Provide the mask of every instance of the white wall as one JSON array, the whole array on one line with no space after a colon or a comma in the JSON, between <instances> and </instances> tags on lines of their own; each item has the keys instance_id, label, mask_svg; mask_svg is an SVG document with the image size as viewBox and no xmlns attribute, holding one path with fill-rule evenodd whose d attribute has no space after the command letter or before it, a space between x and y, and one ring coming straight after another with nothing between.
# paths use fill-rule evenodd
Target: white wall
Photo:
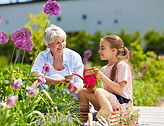
<instances>
[{"instance_id":1,"label":"white wall","mask_svg":"<svg viewBox=\"0 0 164 126\"><path fill-rule=\"evenodd\" d=\"M119 32L123 28L128 33L132 33L136 30L138 30L145 33L147 29L151 28L157 31L161 32L164 27L164 0L71 0L66 1L59 1L61 8L61 22L57 21L57 16L51 17L51 22L61 27L66 31L79 30L85 30L86 32L93 33L97 30L101 30L105 33L106 31L115 32ZM40 13L45 3L41 2L36 3L18 4L0 6L0 13L2 17L2 22L0 25L0 29L6 32L10 33L18 28L23 27L27 23L28 19L28 13L32 13L35 14ZM87 16L86 20L82 20L82 14L86 14ZM117 20L118 22L114 24L114 20ZM101 20L101 24L96 23Z\"/></svg>"}]
</instances>

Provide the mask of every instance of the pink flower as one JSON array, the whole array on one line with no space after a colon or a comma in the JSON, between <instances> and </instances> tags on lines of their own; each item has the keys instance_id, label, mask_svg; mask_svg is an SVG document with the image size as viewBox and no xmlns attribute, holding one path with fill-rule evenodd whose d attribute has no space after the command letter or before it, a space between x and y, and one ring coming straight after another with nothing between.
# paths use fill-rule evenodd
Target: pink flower
<instances>
[{"instance_id":1,"label":"pink flower","mask_svg":"<svg viewBox=\"0 0 164 126\"><path fill-rule=\"evenodd\" d=\"M48 63L44 63L43 65L43 69L45 73L49 72L50 70L50 64Z\"/></svg>"},{"instance_id":2,"label":"pink flower","mask_svg":"<svg viewBox=\"0 0 164 126\"><path fill-rule=\"evenodd\" d=\"M118 118L119 124L126 125L128 125L132 123L137 124L138 120L137 116L138 114L138 109L136 110L137 109L133 109L133 107L131 103L127 103L125 104L119 104L119 109L121 109L117 112L119 113Z\"/></svg>"},{"instance_id":3,"label":"pink flower","mask_svg":"<svg viewBox=\"0 0 164 126\"><path fill-rule=\"evenodd\" d=\"M1 31L0 32L0 44L6 44L8 41L9 40L7 34Z\"/></svg>"},{"instance_id":4,"label":"pink flower","mask_svg":"<svg viewBox=\"0 0 164 126\"><path fill-rule=\"evenodd\" d=\"M129 51L129 57L132 57L133 56L133 52L131 51Z\"/></svg>"},{"instance_id":5,"label":"pink flower","mask_svg":"<svg viewBox=\"0 0 164 126\"><path fill-rule=\"evenodd\" d=\"M43 84L47 82L46 81L45 77L41 76L37 78L39 84Z\"/></svg>"},{"instance_id":6,"label":"pink flower","mask_svg":"<svg viewBox=\"0 0 164 126\"><path fill-rule=\"evenodd\" d=\"M148 69L149 68L145 65L140 69L140 73L141 72Z\"/></svg>"},{"instance_id":7,"label":"pink flower","mask_svg":"<svg viewBox=\"0 0 164 126\"><path fill-rule=\"evenodd\" d=\"M84 67L84 71L86 71L88 69Z\"/></svg>"},{"instance_id":8,"label":"pink flower","mask_svg":"<svg viewBox=\"0 0 164 126\"><path fill-rule=\"evenodd\" d=\"M83 54L85 58L90 58L92 55L92 51L91 50L87 50L83 52L85 53Z\"/></svg>"},{"instance_id":9,"label":"pink flower","mask_svg":"<svg viewBox=\"0 0 164 126\"><path fill-rule=\"evenodd\" d=\"M12 85L11 85L14 90L18 90L22 84L22 81L19 77L16 81L15 77L13 81L12 80Z\"/></svg>"},{"instance_id":10,"label":"pink flower","mask_svg":"<svg viewBox=\"0 0 164 126\"><path fill-rule=\"evenodd\" d=\"M142 76L141 72L138 72L137 78L141 78Z\"/></svg>"},{"instance_id":11,"label":"pink flower","mask_svg":"<svg viewBox=\"0 0 164 126\"><path fill-rule=\"evenodd\" d=\"M74 87L74 82L72 81L71 80L67 89L71 92L73 91Z\"/></svg>"},{"instance_id":12,"label":"pink flower","mask_svg":"<svg viewBox=\"0 0 164 126\"><path fill-rule=\"evenodd\" d=\"M9 108L15 107L14 106L16 101L18 97L19 96L10 96L8 99L7 104L6 102L6 107Z\"/></svg>"},{"instance_id":13,"label":"pink flower","mask_svg":"<svg viewBox=\"0 0 164 126\"><path fill-rule=\"evenodd\" d=\"M48 0L44 6L43 9L45 14L55 15L59 15L60 13L60 4L55 1L49 0Z\"/></svg>"},{"instance_id":14,"label":"pink flower","mask_svg":"<svg viewBox=\"0 0 164 126\"><path fill-rule=\"evenodd\" d=\"M83 58L82 60L85 65L88 61L88 59L87 58Z\"/></svg>"},{"instance_id":15,"label":"pink flower","mask_svg":"<svg viewBox=\"0 0 164 126\"><path fill-rule=\"evenodd\" d=\"M27 90L28 96L31 97L35 96L39 91L39 89L37 89L36 90L35 85L32 85L30 88L28 85Z\"/></svg>"}]
</instances>

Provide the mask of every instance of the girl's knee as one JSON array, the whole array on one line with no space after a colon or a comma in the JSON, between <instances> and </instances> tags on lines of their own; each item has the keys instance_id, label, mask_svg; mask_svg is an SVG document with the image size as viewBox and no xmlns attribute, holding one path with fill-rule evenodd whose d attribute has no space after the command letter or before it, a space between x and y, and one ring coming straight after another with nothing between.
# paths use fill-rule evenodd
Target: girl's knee
<instances>
[{"instance_id":1,"label":"girl's knee","mask_svg":"<svg viewBox=\"0 0 164 126\"><path fill-rule=\"evenodd\" d=\"M104 91L104 89L100 88L96 88L94 94L97 95L102 94Z\"/></svg>"},{"instance_id":2,"label":"girl's knee","mask_svg":"<svg viewBox=\"0 0 164 126\"><path fill-rule=\"evenodd\" d=\"M78 93L78 97L84 97L86 93L86 90L85 89L81 89Z\"/></svg>"},{"instance_id":3,"label":"girl's knee","mask_svg":"<svg viewBox=\"0 0 164 126\"><path fill-rule=\"evenodd\" d=\"M97 88L95 91L95 96L108 96L109 98L110 95L111 94L104 89L102 88Z\"/></svg>"}]
</instances>

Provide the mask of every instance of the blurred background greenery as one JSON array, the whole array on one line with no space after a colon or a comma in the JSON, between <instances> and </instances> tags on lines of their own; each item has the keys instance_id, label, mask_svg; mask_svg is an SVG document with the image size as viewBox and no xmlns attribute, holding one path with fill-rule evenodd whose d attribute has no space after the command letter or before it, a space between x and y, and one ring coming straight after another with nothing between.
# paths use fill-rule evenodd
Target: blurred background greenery
<instances>
[{"instance_id":1,"label":"blurred background greenery","mask_svg":"<svg viewBox=\"0 0 164 126\"><path fill-rule=\"evenodd\" d=\"M85 50L91 50L93 55L89 58L89 62L85 66L89 68L94 66L100 68L108 62L100 60L98 52L99 48L99 42L102 37L106 35L112 34L116 34L122 38L124 42L126 47L130 50L131 55L130 59L134 72L133 87L133 91L134 105L150 105L154 106L159 100L159 98L164 96L164 78L163 80L164 72L164 59L162 54L164 54L164 30L161 34L152 29L148 29L146 33L142 34L138 31L135 31L131 34L127 34L123 28L119 33L114 33L108 32L104 35L101 31L97 31L93 34L86 33L85 31L80 31L78 32L74 31L70 33L67 33L67 47L79 53L83 59L83 54ZM42 39L43 31L45 25L47 21L47 16L42 13L37 15L29 14L29 22L24 26L29 28L32 32L32 38L34 45L33 51L27 52L23 63L30 66L36 55L41 51L47 49ZM8 43L0 46L0 65L1 71L9 64L14 46L10 39ZM20 63L23 54L22 50L18 59L18 63ZM16 51L13 59L15 59ZM99 81L99 87L101 82Z\"/></svg>"}]
</instances>

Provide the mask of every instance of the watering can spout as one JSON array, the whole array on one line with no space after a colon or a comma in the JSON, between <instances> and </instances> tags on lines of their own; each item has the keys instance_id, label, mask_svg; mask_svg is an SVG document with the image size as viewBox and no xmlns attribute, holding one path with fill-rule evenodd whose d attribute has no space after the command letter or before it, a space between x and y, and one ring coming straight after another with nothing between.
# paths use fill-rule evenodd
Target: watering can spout
<instances>
[{"instance_id":1,"label":"watering can spout","mask_svg":"<svg viewBox=\"0 0 164 126\"><path fill-rule=\"evenodd\" d=\"M84 78L81 76L77 74L73 73L71 74L74 75L75 75L79 77L84 81Z\"/></svg>"}]
</instances>

